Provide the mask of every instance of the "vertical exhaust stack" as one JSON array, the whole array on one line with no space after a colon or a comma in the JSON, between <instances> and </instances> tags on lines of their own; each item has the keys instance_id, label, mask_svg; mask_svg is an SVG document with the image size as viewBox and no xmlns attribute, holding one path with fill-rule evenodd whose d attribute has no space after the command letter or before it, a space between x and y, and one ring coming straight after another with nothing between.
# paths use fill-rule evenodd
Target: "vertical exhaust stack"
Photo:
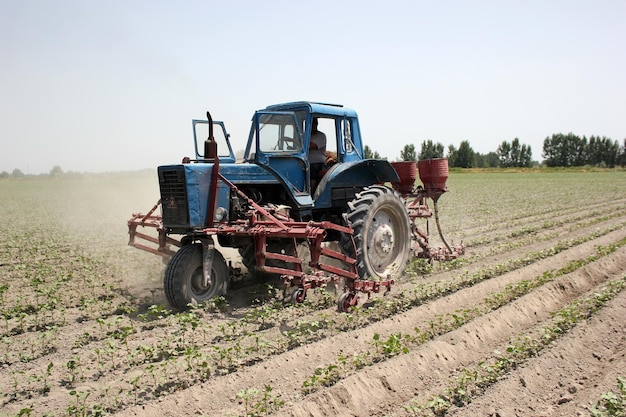
<instances>
[{"instance_id":1,"label":"vertical exhaust stack","mask_svg":"<svg viewBox=\"0 0 626 417\"><path fill-rule=\"evenodd\" d=\"M209 191L208 200L206 222L206 227L213 227L216 207L217 187L218 189L219 162L217 144L214 137L212 116L208 110L207 115L209 131L209 136L205 141L204 145L205 155L204 154L205 160L213 162L213 166Z\"/></svg>"},{"instance_id":2,"label":"vertical exhaust stack","mask_svg":"<svg viewBox=\"0 0 626 417\"><path fill-rule=\"evenodd\" d=\"M207 110L207 114L209 133L209 137L205 140L204 147L204 158L207 160L218 160L217 146L217 142L215 141L213 129L213 122L212 117Z\"/></svg>"}]
</instances>

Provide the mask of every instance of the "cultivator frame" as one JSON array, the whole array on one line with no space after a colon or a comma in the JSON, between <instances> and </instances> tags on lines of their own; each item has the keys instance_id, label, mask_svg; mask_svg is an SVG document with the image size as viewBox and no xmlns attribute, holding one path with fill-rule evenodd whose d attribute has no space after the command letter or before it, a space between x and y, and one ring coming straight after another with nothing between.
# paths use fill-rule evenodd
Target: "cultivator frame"
<instances>
[{"instance_id":1,"label":"cultivator frame","mask_svg":"<svg viewBox=\"0 0 626 417\"><path fill-rule=\"evenodd\" d=\"M308 290L343 282L344 291L338 299L339 311L346 311L358 303L358 293L365 293L369 299L371 292L390 291L394 281L390 275L382 280L362 279L358 273L355 258L322 245L330 231L351 237L352 253L357 254L353 228L326 221L296 221L276 207L261 207L219 172L219 159L215 158L210 186L212 190L217 190L219 180L247 202L249 208L243 219L230 222L214 222L215 206L215 193L211 193L207 217L207 227L186 235L180 240L169 237L164 227L162 216L155 213L161 204L160 199L147 214L134 213L128 223L129 245L168 258L176 252L169 245L179 247L197 241L203 242L203 277L205 284L210 283L210 272L213 256L213 236L247 237L252 239L255 251L256 270L280 275L284 285L284 298L296 303L304 301ZM411 249L414 257L426 259L430 262L454 259L465 252L465 244L449 245L443 235L439 221L437 201L447 190L445 183L448 176L447 160L437 159L417 162L401 162L392 164L399 174L400 182L391 185L402 196L407 210L411 228ZM429 245L429 221L434 216L439 236L446 247L434 248ZM268 251L267 238L285 240L293 255ZM309 273L298 253L298 245L306 241L310 256ZM158 238L137 231L138 226L156 229ZM342 262L343 269L321 261L323 256ZM420 165L420 178L425 186L414 187L417 169ZM267 265L268 260L282 261L285 267ZM426 230L419 229L417 219L426 219ZM159 245L155 248L137 242L137 238ZM427 204L428 199L432 199L434 211Z\"/></svg>"},{"instance_id":2,"label":"cultivator frame","mask_svg":"<svg viewBox=\"0 0 626 417\"><path fill-rule=\"evenodd\" d=\"M247 202L251 208L246 214L246 219L228 223L220 223L194 232L193 236L188 235L179 240L168 236L162 222L162 217L155 213L161 204L160 199L147 214L134 213L128 222L130 246L168 258L176 252L170 246L182 247L185 239L198 240L221 235L232 237L252 237L255 249L256 269L267 273L280 275L284 285L284 297L295 303L304 301L308 290L343 281L345 293L341 297L340 310L345 311L358 302L357 292L366 293L378 292L383 288L390 289L394 282L392 279L377 281L360 280L356 267L356 259L322 245L329 231L333 231L352 236L353 232L352 228L327 221L296 221L273 209L260 206L217 171L216 177ZM307 272L302 259L298 256L267 251L267 238L284 239L293 245L293 253L297 254L299 243L306 242L310 253L310 261L307 266L313 269L311 273ZM342 262L348 269L343 269L321 261L322 256ZM292 269L268 265L267 260L276 260L292 265ZM157 230L157 238L136 229L145 227ZM147 241L157 245L157 249L136 241ZM353 249L356 254L356 246L352 238Z\"/></svg>"}]
</instances>

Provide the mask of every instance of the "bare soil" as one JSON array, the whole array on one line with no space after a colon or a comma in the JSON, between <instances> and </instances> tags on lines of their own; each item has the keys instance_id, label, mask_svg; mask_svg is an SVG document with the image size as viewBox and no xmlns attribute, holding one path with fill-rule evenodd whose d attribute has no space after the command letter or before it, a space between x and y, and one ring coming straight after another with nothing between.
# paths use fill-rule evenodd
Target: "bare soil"
<instances>
[{"instance_id":1,"label":"bare soil","mask_svg":"<svg viewBox=\"0 0 626 417\"><path fill-rule=\"evenodd\" d=\"M450 204L461 208L476 190L442 197L442 223L450 240L465 240L468 249L462 260L451 264L436 264L430 273L406 273L387 295L375 294L349 314L336 312L335 296L317 290L301 305L283 304L278 282L255 283L234 290L225 297L225 302L189 314L168 314L161 288L162 262L155 257L125 246L125 217L134 209L151 208L153 187L137 194L137 187L101 187L97 200L103 222L77 221L78 206L65 211L62 196L46 208L75 220L62 225L71 240L49 242L45 250L29 255L32 262L25 263L19 243L3 245L0 276L13 283L2 295L5 318L2 333L0 416L30 415L213 416L275 415L280 416L390 416L435 415L429 405L434 398L445 398L462 376L502 357L517 341L539 338L544 328L553 328L556 314L602 292L609 283L626 281L626 185L626 175L621 173L611 194L597 192L583 208L577 199L556 187L544 200L526 201L516 193L497 194L487 208L472 206L452 212ZM463 403L450 404L441 415L468 416L586 416L603 393L617 390L616 377L626 376L626 291L619 291L600 308L576 321L571 329L503 373ZM24 316L7 314L19 305L35 306L48 296L35 297L32 276L42 276L45 284L69 269L74 273L59 286L57 308L40 313L23 308ZM548 275L554 277L493 308L484 307L512 288ZM385 353L383 343L396 334L404 348ZM235 267L242 267L234 251L224 251ZM46 272L33 272L34 265L46 265ZM418 342L419 335L429 331L433 334ZM15 291L20 281L26 290ZM18 210L4 202L6 210ZM2 233L17 233L7 228Z\"/></svg>"}]
</instances>

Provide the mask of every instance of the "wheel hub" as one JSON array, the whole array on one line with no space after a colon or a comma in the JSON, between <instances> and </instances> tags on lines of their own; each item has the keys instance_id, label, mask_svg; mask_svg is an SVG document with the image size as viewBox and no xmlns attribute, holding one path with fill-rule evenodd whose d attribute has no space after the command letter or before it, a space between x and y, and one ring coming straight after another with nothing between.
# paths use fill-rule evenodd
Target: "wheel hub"
<instances>
[{"instance_id":1,"label":"wheel hub","mask_svg":"<svg viewBox=\"0 0 626 417\"><path fill-rule=\"evenodd\" d=\"M211 284L207 285L204 285L203 273L201 267L193 274L191 282L192 288L192 292L196 295L200 296L207 292L211 288Z\"/></svg>"},{"instance_id":2,"label":"wheel hub","mask_svg":"<svg viewBox=\"0 0 626 417\"><path fill-rule=\"evenodd\" d=\"M373 249L372 257L375 262L379 262L389 257L393 253L394 245L394 230L387 224L382 224L373 232L371 249Z\"/></svg>"}]
</instances>

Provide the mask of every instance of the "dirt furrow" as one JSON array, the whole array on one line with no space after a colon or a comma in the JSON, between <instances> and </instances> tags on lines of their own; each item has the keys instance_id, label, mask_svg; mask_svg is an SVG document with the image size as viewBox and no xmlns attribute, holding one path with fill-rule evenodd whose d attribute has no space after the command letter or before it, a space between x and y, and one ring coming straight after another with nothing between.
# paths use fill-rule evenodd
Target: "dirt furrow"
<instances>
[{"instance_id":1,"label":"dirt furrow","mask_svg":"<svg viewBox=\"0 0 626 417\"><path fill-rule=\"evenodd\" d=\"M418 323L426 321L436 315L454 311L466 303L471 305L493 290L500 288L508 282L539 274L543 271L563 265L571 259L575 259L593 251L595 245L608 243L624 236L625 231L617 231L599 239L512 273L506 278L493 279L466 289L454 295L428 304L359 330L338 335L326 340L299 348L230 375L224 376L184 391L178 395L179 399L194 410L203 410L210 415L225 414L228 409L236 406L235 395L238 391L254 387L260 388L267 383L287 398L293 398L299 394L303 381L319 366L324 366L335 361L338 355L350 355L363 349L367 349L375 333L387 334L391 332L411 332ZM145 406L145 412L137 407L121 414L147 415L156 410L152 403ZM159 401L158 409L168 415L175 415L175 408L169 408ZM400 368L398 372L401 377L405 372ZM537 305L536 309L542 309L543 305ZM373 371L367 370L365 374Z\"/></svg>"},{"instance_id":2,"label":"dirt furrow","mask_svg":"<svg viewBox=\"0 0 626 417\"><path fill-rule=\"evenodd\" d=\"M474 240L484 241L494 237L511 235L530 228L534 229L541 230L545 227L549 230L586 220L613 214L623 210L626 199L618 201L605 201L585 206L584 210L577 206L573 207L566 207L538 213L536 211L523 217L512 220L507 216L501 218L493 217L490 223L481 223L473 227L464 227L459 230L453 225L445 224L452 227L455 232L457 229L461 237L470 243Z\"/></svg>"},{"instance_id":3,"label":"dirt furrow","mask_svg":"<svg viewBox=\"0 0 626 417\"><path fill-rule=\"evenodd\" d=\"M50 358L42 358L28 365L32 370L34 364L36 368L39 362L40 374L43 374L51 358L58 364L65 364L70 360L75 360L89 367L89 363L94 360L95 356L94 352L106 350L107 346L99 343L89 345L88 350L82 350L86 355L77 356L78 349L64 350L55 354ZM167 330L162 328L150 332L141 331L129 338L132 343L150 343L150 340L158 339L160 334L167 337L164 333ZM468 289L465 296L466 303L462 305L458 305L457 308L466 308L474 303L480 296L481 292L476 293L478 298L469 296L472 290ZM371 340L372 332L389 332L393 331L382 324L380 326L374 327L365 340ZM498 285L505 285L511 279L517 279L515 274L509 274L509 278L499 278L492 281ZM98 381L99 385L108 384L111 378L115 378L119 373L113 372L109 377L99 378ZM84 330L84 322L82 326L69 326L63 329L65 334L68 330L75 327ZM25 364L13 368L13 372L23 369L28 369ZM92 329L91 335L95 335L103 332L103 329ZM396 328L398 323L392 322L391 328ZM217 342L224 346L229 344L226 342ZM311 319L313 319L316 313L310 313ZM397 320L402 322L402 316L398 316ZM303 319L303 316L298 316L298 319ZM96 367L95 362L91 367ZM564 261L568 257L563 257ZM215 321L219 324L219 319ZM280 332L276 334L280 337ZM586 246L591 247L591 245Z\"/></svg>"},{"instance_id":4,"label":"dirt furrow","mask_svg":"<svg viewBox=\"0 0 626 417\"><path fill-rule=\"evenodd\" d=\"M545 325L549 312L584 290L601 291L592 283L606 278L624 256L623 248L609 256L626 238L625 185L623 172L584 173L472 174L454 173L439 206L443 230L449 241L465 237L469 250L460 260L435 266L425 274L394 277L397 283L389 295L375 294L349 314L337 314L334 297L317 290L298 306L282 306L278 282L260 283L231 291L216 313L209 307L183 313L168 314L162 291L162 265L158 257L126 246L128 216L135 210L150 208L159 196L153 172L131 181L132 190L122 187L126 177L21 183L14 198L4 200L9 220L2 223L3 241L0 272L0 415L104 415L121 410L120 415L188 415L235 416L272 414L262 401L280 396L284 415L307 410L342 415L406 415L403 405L444 389L467 372L456 364L498 359L490 349L507 349L507 334L528 334ZM558 340L525 365L474 397L473 404L449 412L458 415L502 415L560 415L584 414L582 404L615 387L615 378L623 368L623 302L595 335L593 318L586 333L565 343ZM337 370L332 380L314 380L330 368ZM408 367L422 362L424 372L413 376ZM431 244L441 246L431 222ZM588 353L579 358L577 349Z\"/></svg>"},{"instance_id":5,"label":"dirt furrow","mask_svg":"<svg viewBox=\"0 0 626 417\"><path fill-rule=\"evenodd\" d=\"M415 397L425 400L443 389L450 378L460 369L488 358L511 338L550 319L550 313L603 282L613 274L620 274L626 267L626 249L620 253L565 276L500 309L479 318L456 330L441 336L406 355L402 355L362 371L341 381L334 386L292 404L277 415L290 416L368 416L384 412Z\"/></svg>"},{"instance_id":6,"label":"dirt furrow","mask_svg":"<svg viewBox=\"0 0 626 417\"><path fill-rule=\"evenodd\" d=\"M531 359L524 365L511 373L470 404L459 409L451 410L450 415L467 416L506 416L513 415L521 417L589 415L588 407L595 404L605 392L616 391L618 376L626 377L626 292L623 291L596 315L581 323L542 355Z\"/></svg>"}]
</instances>

